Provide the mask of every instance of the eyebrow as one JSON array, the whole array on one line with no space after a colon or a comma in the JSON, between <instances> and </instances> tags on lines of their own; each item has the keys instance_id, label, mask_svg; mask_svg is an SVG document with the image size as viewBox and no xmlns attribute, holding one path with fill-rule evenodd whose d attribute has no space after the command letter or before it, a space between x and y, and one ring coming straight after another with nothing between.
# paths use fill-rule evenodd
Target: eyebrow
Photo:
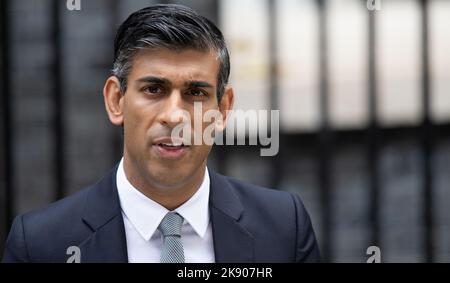
<instances>
[{"instance_id":1,"label":"eyebrow","mask_svg":"<svg viewBox=\"0 0 450 283\"><path fill-rule=\"evenodd\" d=\"M171 84L169 80L166 79L161 77L151 76L147 76L145 77L140 78L136 81L143 83L150 83L161 84L165 84L169 85Z\"/></svg>"},{"instance_id":2,"label":"eyebrow","mask_svg":"<svg viewBox=\"0 0 450 283\"><path fill-rule=\"evenodd\" d=\"M192 87L211 88L213 88L213 86L209 83L205 81L189 81L185 83L185 86Z\"/></svg>"},{"instance_id":3,"label":"eyebrow","mask_svg":"<svg viewBox=\"0 0 450 283\"><path fill-rule=\"evenodd\" d=\"M168 79L160 77L154 76L147 76L139 79L136 81L143 83L150 83L166 85L171 85L172 83ZM205 81L201 81L193 80L192 81L188 81L183 84L187 87L191 87L214 88L214 86L209 83Z\"/></svg>"}]
</instances>

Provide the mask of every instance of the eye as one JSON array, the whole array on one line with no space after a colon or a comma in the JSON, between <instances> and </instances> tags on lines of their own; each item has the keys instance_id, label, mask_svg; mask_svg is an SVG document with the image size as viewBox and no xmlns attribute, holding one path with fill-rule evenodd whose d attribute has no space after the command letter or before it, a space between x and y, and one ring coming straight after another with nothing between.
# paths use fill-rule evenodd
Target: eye
<instances>
[{"instance_id":1,"label":"eye","mask_svg":"<svg viewBox=\"0 0 450 283\"><path fill-rule=\"evenodd\" d=\"M207 94L204 90L200 89L191 89L187 91L187 93L188 95L197 97L202 96L206 96Z\"/></svg>"},{"instance_id":2,"label":"eye","mask_svg":"<svg viewBox=\"0 0 450 283\"><path fill-rule=\"evenodd\" d=\"M163 93L163 88L159 86L147 86L142 90L146 93L154 95Z\"/></svg>"}]
</instances>

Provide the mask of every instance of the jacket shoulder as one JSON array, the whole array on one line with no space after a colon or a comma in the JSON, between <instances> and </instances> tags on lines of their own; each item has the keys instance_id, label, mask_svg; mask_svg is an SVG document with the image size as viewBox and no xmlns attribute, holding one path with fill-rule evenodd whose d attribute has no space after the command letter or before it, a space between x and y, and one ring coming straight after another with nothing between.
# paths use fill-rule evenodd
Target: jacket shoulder
<instances>
[{"instance_id":1,"label":"jacket shoulder","mask_svg":"<svg viewBox=\"0 0 450 283\"><path fill-rule=\"evenodd\" d=\"M80 218L83 211L87 196L94 188L90 186L79 191L62 199L52 203L42 208L35 209L21 215L25 225L30 232L36 229L41 230L41 226L49 229L53 226L61 228L62 227L73 224L73 219Z\"/></svg>"},{"instance_id":2,"label":"jacket shoulder","mask_svg":"<svg viewBox=\"0 0 450 283\"><path fill-rule=\"evenodd\" d=\"M89 235L90 229L82 223L81 217L85 203L86 198L90 190L95 189L91 186L42 208L36 209L26 213L18 215L14 220L6 244L3 260L5 262L50 262L58 260L53 252L58 250L61 255L61 250L73 245L78 245L80 241Z\"/></svg>"},{"instance_id":3,"label":"jacket shoulder","mask_svg":"<svg viewBox=\"0 0 450 283\"><path fill-rule=\"evenodd\" d=\"M255 253L260 253L261 258L264 258L263 253L270 251L272 258L268 261L272 260L274 255L278 255L285 260L285 255L290 254L290 261L301 262L316 262L320 261L320 254L315 235L309 215L300 197L296 194L285 191L271 189L243 182L230 177L224 177L230 185L232 191L238 198L244 208L244 212L241 217L240 221L254 237L256 246Z\"/></svg>"}]
</instances>

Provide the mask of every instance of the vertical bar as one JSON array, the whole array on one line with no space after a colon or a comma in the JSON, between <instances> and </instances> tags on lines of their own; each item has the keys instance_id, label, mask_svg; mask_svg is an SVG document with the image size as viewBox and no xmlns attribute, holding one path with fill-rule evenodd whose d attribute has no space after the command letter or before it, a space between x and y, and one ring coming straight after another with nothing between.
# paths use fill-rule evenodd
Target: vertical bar
<instances>
[{"instance_id":1,"label":"vertical bar","mask_svg":"<svg viewBox=\"0 0 450 283\"><path fill-rule=\"evenodd\" d=\"M229 159L228 157L229 152L226 152L226 148L225 145L221 145L223 146L215 146L215 151L213 152L217 155L215 157L217 169L216 169L220 174L227 175L228 171L228 163Z\"/></svg>"},{"instance_id":2,"label":"vertical bar","mask_svg":"<svg viewBox=\"0 0 450 283\"><path fill-rule=\"evenodd\" d=\"M277 41L277 25L278 27L277 9L276 0L268 0L268 20L269 54L269 70L270 92L270 105L271 109L279 109L278 90L278 63L277 56L278 50Z\"/></svg>"},{"instance_id":3,"label":"vertical bar","mask_svg":"<svg viewBox=\"0 0 450 283\"><path fill-rule=\"evenodd\" d=\"M428 0L420 0L421 12L421 50L422 64L421 68L422 72L422 113L423 117L421 131L421 142L423 162L423 169L422 173L423 177L423 203L424 239L423 248L426 262L434 262L433 238L434 236L433 229L433 204L432 195L433 183L431 163L433 142L432 122L430 118L430 97L429 58L429 42L428 27L429 23L428 18Z\"/></svg>"},{"instance_id":4,"label":"vertical bar","mask_svg":"<svg viewBox=\"0 0 450 283\"><path fill-rule=\"evenodd\" d=\"M376 14L376 10L372 11L368 11L368 81L369 125L367 131L367 150L369 198L369 224L371 228L371 233L369 246L379 246L380 225L379 218L379 190L380 186L379 177L379 160L378 160L380 144L380 134L377 116L377 80L376 57Z\"/></svg>"},{"instance_id":5,"label":"vertical bar","mask_svg":"<svg viewBox=\"0 0 450 283\"><path fill-rule=\"evenodd\" d=\"M222 146L215 146L216 151L217 169L221 174L226 175L228 174L229 154L229 151L227 154L226 148L226 144L224 142ZM214 4L213 5L215 12L215 18L211 19L219 26L222 21L220 15L221 15L219 9L220 9L219 0L214 0ZM224 132L224 138L225 140L225 136L226 132Z\"/></svg>"},{"instance_id":6,"label":"vertical bar","mask_svg":"<svg viewBox=\"0 0 450 283\"><path fill-rule=\"evenodd\" d=\"M59 11L59 4L62 1L54 0L52 2L52 17L53 21L52 30L52 39L54 58L52 69L53 83L52 97L54 114L52 124L53 124L54 138L54 166L56 178L55 179L55 186L54 199L61 199L64 195L65 178L64 145L64 127L63 118L64 108L62 88L62 66L61 57L62 59L61 50L61 25Z\"/></svg>"},{"instance_id":7,"label":"vertical bar","mask_svg":"<svg viewBox=\"0 0 450 283\"><path fill-rule=\"evenodd\" d=\"M278 20L276 0L268 0L268 38L269 44L268 48L269 58L269 86L270 106L270 110L279 110L278 77L278 45L277 47L278 39ZM282 152L283 148L282 144L283 138L282 139L283 133L280 132L279 153L272 157L270 186L277 189L279 188L281 181L283 169ZM269 121L271 121L271 115L269 114ZM271 129L269 129L271 135L272 134Z\"/></svg>"},{"instance_id":8,"label":"vertical bar","mask_svg":"<svg viewBox=\"0 0 450 283\"><path fill-rule=\"evenodd\" d=\"M11 55L10 46L9 21L9 0L0 1L0 9L1 17L0 30L1 34L0 39L2 40L1 49L1 74L2 78L1 89L1 106L2 140L3 147L2 149L2 165L4 176L4 182L3 184L5 189L4 196L4 202L3 211L5 219L2 219L3 226L5 232L9 230L12 220L14 212L14 185L13 178L14 162L13 158L14 146L13 142L14 134L12 123L13 122L11 109L12 107L11 91L10 60ZM3 239L0 239L3 243Z\"/></svg>"},{"instance_id":9,"label":"vertical bar","mask_svg":"<svg viewBox=\"0 0 450 283\"><path fill-rule=\"evenodd\" d=\"M318 171L321 197L322 215L322 256L324 261L328 262L332 261L331 241L331 192L330 165L332 161L333 143L329 120L329 92L328 69L328 62L327 58L328 54L328 34L326 8L326 0L317 0L319 16L319 52L320 56L319 61L320 95L319 100L319 107L321 115L320 120L320 131L318 137L318 145L319 173Z\"/></svg>"}]
</instances>

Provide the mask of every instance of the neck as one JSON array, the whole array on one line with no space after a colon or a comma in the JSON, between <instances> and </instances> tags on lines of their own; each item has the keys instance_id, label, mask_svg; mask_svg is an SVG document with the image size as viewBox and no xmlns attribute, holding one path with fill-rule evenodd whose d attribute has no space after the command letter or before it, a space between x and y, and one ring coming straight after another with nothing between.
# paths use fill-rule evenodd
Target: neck
<instances>
[{"instance_id":1,"label":"neck","mask_svg":"<svg viewBox=\"0 0 450 283\"><path fill-rule=\"evenodd\" d=\"M185 181L177 185L167 186L148 181L149 178L143 177L128 159L124 157L123 166L127 180L139 191L146 196L171 211L173 211L191 198L199 189L203 181L206 168L206 160L194 173L194 174Z\"/></svg>"}]
</instances>

